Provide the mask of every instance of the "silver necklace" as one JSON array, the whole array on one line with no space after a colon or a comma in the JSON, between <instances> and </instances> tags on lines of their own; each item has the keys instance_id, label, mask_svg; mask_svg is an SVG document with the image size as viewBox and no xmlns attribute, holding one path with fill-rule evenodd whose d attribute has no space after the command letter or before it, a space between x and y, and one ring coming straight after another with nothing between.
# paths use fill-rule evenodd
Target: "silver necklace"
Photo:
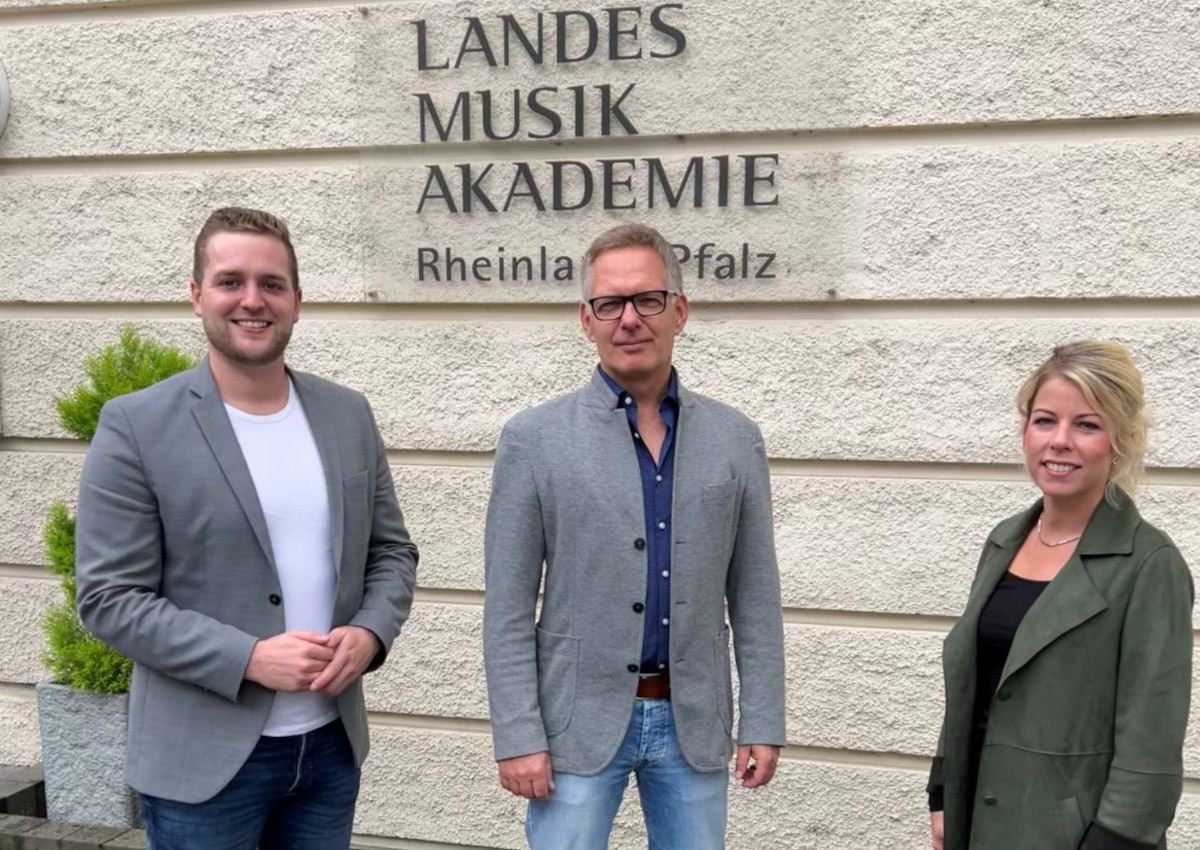
<instances>
[{"instance_id":1,"label":"silver necklace","mask_svg":"<svg viewBox=\"0 0 1200 850\"><path fill-rule=\"evenodd\" d=\"M1043 537L1042 528L1042 517L1039 516L1037 523L1037 535L1039 542L1048 547L1055 547L1064 545L1080 539L1082 532L1074 536L1055 542L1048 541Z\"/></svg>"}]
</instances>

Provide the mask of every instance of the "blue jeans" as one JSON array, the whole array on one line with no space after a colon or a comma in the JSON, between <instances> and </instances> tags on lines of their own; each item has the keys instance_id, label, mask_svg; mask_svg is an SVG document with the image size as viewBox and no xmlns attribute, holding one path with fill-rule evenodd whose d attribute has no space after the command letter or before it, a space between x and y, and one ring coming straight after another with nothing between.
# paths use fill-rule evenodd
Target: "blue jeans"
<instances>
[{"instance_id":1,"label":"blue jeans","mask_svg":"<svg viewBox=\"0 0 1200 850\"><path fill-rule=\"evenodd\" d=\"M262 737L237 775L214 797L196 805L139 794L139 808L150 850L335 850L349 847L360 774L340 719L303 735L276 738Z\"/></svg>"},{"instance_id":2,"label":"blue jeans","mask_svg":"<svg viewBox=\"0 0 1200 850\"><path fill-rule=\"evenodd\" d=\"M635 700L631 722L615 758L602 772L593 776L579 776L555 772L552 777L555 788L545 801L530 800L525 828L531 850L604 850L631 771L635 774L650 850L723 850L727 807L727 771L699 772L686 763L679 749L669 700Z\"/></svg>"}]
</instances>

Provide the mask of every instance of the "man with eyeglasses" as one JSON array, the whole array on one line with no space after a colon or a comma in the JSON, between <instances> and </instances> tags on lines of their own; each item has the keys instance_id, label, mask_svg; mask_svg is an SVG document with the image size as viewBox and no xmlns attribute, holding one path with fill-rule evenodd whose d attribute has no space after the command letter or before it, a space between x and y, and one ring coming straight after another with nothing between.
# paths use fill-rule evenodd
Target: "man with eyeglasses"
<instances>
[{"instance_id":1,"label":"man with eyeglasses","mask_svg":"<svg viewBox=\"0 0 1200 850\"><path fill-rule=\"evenodd\" d=\"M646 225L612 227L590 244L582 264L581 325L600 362L584 388L517 414L506 425L498 442L485 539L484 649L494 744L501 786L529 800L525 828L531 850L604 850L630 773L634 772L652 850L717 850L724 847L727 771L736 733L735 778L750 789L770 782L784 738L784 664L778 571L774 551L769 477L761 432L752 421L719 402L686 391L672 367L673 343L689 316L679 263L666 239ZM731 628L739 678L739 715L735 734L729 659ZM538 620L535 611L544 577L544 594Z\"/></svg>"}]
</instances>

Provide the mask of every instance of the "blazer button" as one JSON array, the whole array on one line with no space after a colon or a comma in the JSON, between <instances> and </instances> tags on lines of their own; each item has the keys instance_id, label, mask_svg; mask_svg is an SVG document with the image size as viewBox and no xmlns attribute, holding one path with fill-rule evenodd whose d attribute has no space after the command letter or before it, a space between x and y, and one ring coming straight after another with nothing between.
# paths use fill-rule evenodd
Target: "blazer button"
<instances>
[{"instance_id":1,"label":"blazer button","mask_svg":"<svg viewBox=\"0 0 1200 850\"><path fill-rule=\"evenodd\" d=\"M271 593L268 598L270 603L277 606L281 604L281 598L279 594Z\"/></svg>"},{"instance_id":2,"label":"blazer button","mask_svg":"<svg viewBox=\"0 0 1200 850\"><path fill-rule=\"evenodd\" d=\"M990 806L995 806L997 803L997 799L992 796L986 796L983 801L985 805Z\"/></svg>"},{"instance_id":3,"label":"blazer button","mask_svg":"<svg viewBox=\"0 0 1200 850\"><path fill-rule=\"evenodd\" d=\"M632 610L636 613L642 613L644 610L644 604L640 602L632 604Z\"/></svg>"},{"instance_id":4,"label":"blazer button","mask_svg":"<svg viewBox=\"0 0 1200 850\"><path fill-rule=\"evenodd\" d=\"M640 667L636 664L630 664L626 666L629 673L637 673Z\"/></svg>"},{"instance_id":5,"label":"blazer button","mask_svg":"<svg viewBox=\"0 0 1200 850\"><path fill-rule=\"evenodd\" d=\"M637 538L634 542L635 549L639 550L643 550L645 547L645 540L642 538Z\"/></svg>"}]
</instances>

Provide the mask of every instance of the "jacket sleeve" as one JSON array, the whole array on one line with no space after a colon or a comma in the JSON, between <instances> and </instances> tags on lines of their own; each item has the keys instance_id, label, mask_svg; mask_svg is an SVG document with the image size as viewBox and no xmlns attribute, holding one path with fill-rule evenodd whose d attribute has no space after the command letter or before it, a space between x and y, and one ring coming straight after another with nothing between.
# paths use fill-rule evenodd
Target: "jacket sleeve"
<instances>
[{"instance_id":1,"label":"jacket sleeve","mask_svg":"<svg viewBox=\"0 0 1200 850\"><path fill-rule=\"evenodd\" d=\"M1114 754L1096 818L1080 846L1081 850L1110 850L1156 846L1172 820L1182 789L1182 753L1191 693L1193 588L1190 572L1174 546L1163 546L1149 555L1134 581L1122 630L1117 683Z\"/></svg>"},{"instance_id":2,"label":"jacket sleeve","mask_svg":"<svg viewBox=\"0 0 1200 850\"><path fill-rule=\"evenodd\" d=\"M772 505L769 473L763 441L756 428L755 439L748 445L747 478L740 508L726 590L740 688L739 697L740 718L737 739L739 745L762 744L780 746L785 745L785 670L779 574L774 543Z\"/></svg>"},{"instance_id":3,"label":"jacket sleeve","mask_svg":"<svg viewBox=\"0 0 1200 850\"><path fill-rule=\"evenodd\" d=\"M364 573L363 598L359 610L348 624L366 628L379 639L381 648L369 664L366 673L378 669L384 662L392 644L410 613L415 587L418 552L408 533L399 507L383 441L368 404L364 401L375 448L376 484L372 509L370 534Z\"/></svg>"},{"instance_id":4,"label":"jacket sleeve","mask_svg":"<svg viewBox=\"0 0 1200 850\"><path fill-rule=\"evenodd\" d=\"M939 735L936 754L932 760L926 789L929 800L929 810L933 812L944 811L944 721L943 727Z\"/></svg>"},{"instance_id":5,"label":"jacket sleeve","mask_svg":"<svg viewBox=\"0 0 1200 850\"><path fill-rule=\"evenodd\" d=\"M156 498L144 474L133 428L118 402L104 405L82 469L76 519L76 606L84 626L104 643L143 666L236 701L256 637L198 612L179 608L160 594L163 567L161 525Z\"/></svg>"},{"instance_id":6,"label":"jacket sleeve","mask_svg":"<svg viewBox=\"0 0 1200 850\"><path fill-rule=\"evenodd\" d=\"M926 788L928 796L928 805L931 812L945 811L945 785L946 729L951 710L956 707L951 695L951 689L945 679L945 645L951 638L949 634L944 640L942 653L943 663L943 694L945 701L943 709L943 718L939 734L935 756L932 760L929 777ZM970 601L979 590L989 552L989 544L985 542L977 563L965 606L969 607ZM993 536L1004 525L1003 523L992 531Z\"/></svg>"},{"instance_id":7,"label":"jacket sleeve","mask_svg":"<svg viewBox=\"0 0 1200 850\"><path fill-rule=\"evenodd\" d=\"M498 442L485 528L485 597L483 623L483 649L495 758L500 760L549 750L539 707L535 609L546 549L540 502L532 469L523 447L507 425Z\"/></svg>"}]
</instances>

